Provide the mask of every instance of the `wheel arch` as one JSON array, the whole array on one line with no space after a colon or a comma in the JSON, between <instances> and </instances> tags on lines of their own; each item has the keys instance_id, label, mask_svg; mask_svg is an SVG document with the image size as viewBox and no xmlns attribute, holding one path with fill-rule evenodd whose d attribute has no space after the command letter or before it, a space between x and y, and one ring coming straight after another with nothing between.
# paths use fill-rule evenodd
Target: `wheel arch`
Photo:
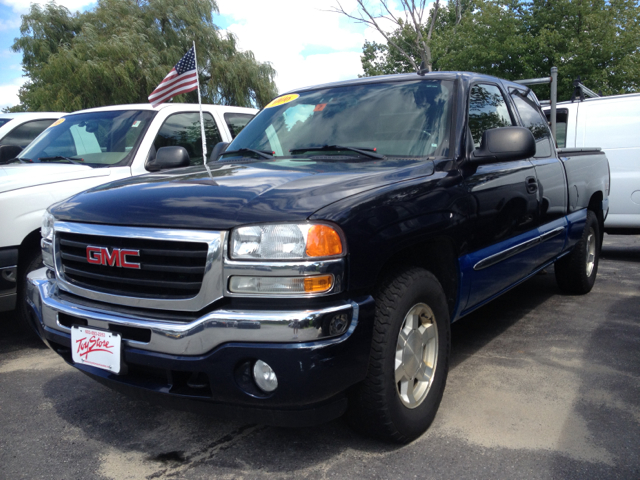
<instances>
[{"instance_id":1,"label":"wheel arch","mask_svg":"<svg viewBox=\"0 0 640 480\"><path fill-rule=\"evenodd\" d=\"M457 303L459 287L459 275L458 256L453 240L448 237L436 237L405 248L398 251L388 258L379 271L376 281L377 286L386 278L399 270L403 270L412 267L421 267L432 273L437 279L443 288L447 301L450 317L453 317Z\"/></svg>"},{"instance_id":2,"label":"wheel arch","mask_svg":"<svg viewBox=\"0 0 640 480\"><path fill-rule=\"evenodd\" d=\"M588 210L593 211L597 218L600 232L599 233L599 243L601 249L603 241L604 235L604 220L603 201L604 197L602 191L595 191L590 198L587 208Z\"/></svg>"},{"instance_id":3,"label":"wheel arch","mask_svg":"<svg viewBox=\"0 0 640 480\"><path fill-rule=\"evenodd\" d=\"M32 250L40 248L40 242L41 238L40 231L40 227L27 235L23 240L19 247L19 270L23 267L28 257L27 254Z\"/></svg>"}]
</instances>

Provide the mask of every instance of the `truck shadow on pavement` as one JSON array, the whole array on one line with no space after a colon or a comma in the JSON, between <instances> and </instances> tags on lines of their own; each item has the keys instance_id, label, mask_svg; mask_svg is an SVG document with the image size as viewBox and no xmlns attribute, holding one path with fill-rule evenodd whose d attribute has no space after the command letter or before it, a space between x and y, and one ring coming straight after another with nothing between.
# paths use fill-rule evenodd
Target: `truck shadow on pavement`
<instances>
[{"instance_id":1,"label":"truck shadow on pavement","mask_svg":"<svg viewBox=\"0 0 640 480\"><path fill-rule=\"evenodd\" d=\"M100 385L70 367L67 371L44 384L44 395L64 422L68 423L86 445L96 444L95 449L89 456L95 455L98 464L113 465L112 456L119 458L116 462L133 461L147 469L147 477L159 478L168 475L183 477L186 472L206 468L220 473L261 472L300 472L308 468L326 470L335 462L344 461L345 451L354 450L372 454L386 454L402 448L362 437L349 428L344 418L312 428L290 429L244 424L241 419L223 419L176 411L125 396ZM516 324L539 305L558 293L553 272L537 276L452 326L451 371L484 346Z\"/></svg>"},{"instance_id":2,"label":"truck shadow on pavement","mask_svg":"<svg viewBox=\"0 0 640 480\"><path fill-rule=\"evenodd\" d=\"M18 325L18 321L15 312L2 312L0 315L0 327L3 333L0 336L0 353L5 353L23 350L28 348L31 349L47 349L46 345L40 340L34 332L24 330Z\"/></svg>"},{"instance_id":3,"label":"truck shadow on pavement","mask_svg":"<svg viewBox=\"0 0 640 480\"><path fill-rule=\"evenodd\" d=\"M537 275L493 301L454 323L451 330L452 336L451 345L450 370L452 370L490 342L501 335L547 300L561 293L557 286L553 266Z\"/></svg>"}]
</instances>

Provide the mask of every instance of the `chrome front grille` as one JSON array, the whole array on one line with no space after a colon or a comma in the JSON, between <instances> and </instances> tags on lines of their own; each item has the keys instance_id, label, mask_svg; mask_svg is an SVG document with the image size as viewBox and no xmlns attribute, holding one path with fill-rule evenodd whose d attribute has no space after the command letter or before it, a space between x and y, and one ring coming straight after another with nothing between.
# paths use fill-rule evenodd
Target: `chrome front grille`
<instances>
[{"instance_id":1,"label":"chrome front grille","mask_svg":"<svg viewBox=\"0 0 640 480\"><path fill-rule=\"evenodd\" d=\"M222 269L222 254L226 232L215 232L127 227L54 222L54 258L59 287L71 293L102 302L136 307L182 311L198 311L223 296ZM127 250L136 253L121 262L136 265L127 269L113 258L114 253ZM108 261L97 261L91 249L100 251L109 257Z\"/></svg>"},{"instance_id":2,"label":"chrome front grille","mask_svg":"<svg viewBox=\"0 0 640 480\"><path fill-rule=\"evenodd\" d=\"M153 298L182 299L195 297L200 290L204 275L208 249L207 243L184 242L152 239L135 239L60 232L59 244L62 270L67 281L78 286L109 294ZM134 258L139 269L88 263L87 247L102 247L110 251L121 249L131 249L139 252L139 257Z\"/></svg>"}]
</instances>

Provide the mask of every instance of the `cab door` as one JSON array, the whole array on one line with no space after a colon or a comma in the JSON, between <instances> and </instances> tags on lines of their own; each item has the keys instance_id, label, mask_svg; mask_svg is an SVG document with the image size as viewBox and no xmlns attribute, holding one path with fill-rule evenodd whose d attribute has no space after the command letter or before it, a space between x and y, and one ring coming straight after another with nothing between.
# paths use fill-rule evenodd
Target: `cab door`
<instances>
[{"instance_id":1,"label":"cab door","mask_svg":"<svg viewBox=\"0 0 640 480\"><path fill-rule=\"evenodd\" d=\"M568 197L566 176L564 168L560 161L552 144L552 136L546 120L540 109L535 97L532 92L525 90L511 89L510 93L522 125L531 131L536 141L536 153L530 160L535 169L538 182L538 199L539 203L538 222L538 227L540 235L539 258L540 265L560 254L564 247Z\"/></svg>"},{"instance_id":2,"label":"cab door","mask_svg":"<svg viewBox=\"0 0 640 480\"><path fill-rule=\"evenodd\" d=\"M475 165L464 168L466 187L471 203L475 205L475 214L467 236L468 254L459 259L462 273L461 312L472 308L500 293L533 271L536 263L538 231L538 212L537 179L534 167L528 159ZM473 148L479 148L484 130L517 125L501 86L487 83L479 83L471 86L468 107L468 143L473 142Z\"/></svg>"}]
</instances>

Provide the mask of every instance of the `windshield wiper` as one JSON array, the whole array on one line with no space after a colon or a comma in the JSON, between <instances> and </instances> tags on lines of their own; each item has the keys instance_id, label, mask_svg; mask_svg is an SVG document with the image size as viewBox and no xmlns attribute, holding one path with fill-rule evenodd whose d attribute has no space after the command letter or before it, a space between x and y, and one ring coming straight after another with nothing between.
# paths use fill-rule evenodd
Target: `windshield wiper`
<instances>
[{"instance_id":1,"label":"windshield wiper","mask_svg":"<svg viewBox=\"0 0 640 480\"><path fill-rule=\"evenodd\" d=\"M84 163L65 156L53 156L49 157L39 157L38 160L40 162L45 162L43 163L59 160L65 160L73 164L85 165Z\"/></svg>"},{"instance_id":2,"label":"windshield wiper","mask_svg":"<svg viewBox=\"0 0 640 480\"><path fill-rule=\"evenodd\" d=\"M289 153L294 154L309 151L340 151L342 150L355 152L367 157L377 159L382 159L386 158L382 155L375 153L375 149L362 148L358 148L346 146L334 145L325 145L321 147L310 147L291 149Z\"/></svg>"},{"instance_id":3,"label":"windshield wiper","mask_svg":"<svg viewBox=\"0 0 640 480\"><path fill-rule=\"evenodd\" d=\"M262 158L269 158L269 159L273 157L273 153L270 151L266 151L258 150L247 148L242 148L230 151L226 151L221 154L221 157L228 154L241 153L239 154L246 153L251 153L256 155Z\"/></svg>"}]
</instances>

